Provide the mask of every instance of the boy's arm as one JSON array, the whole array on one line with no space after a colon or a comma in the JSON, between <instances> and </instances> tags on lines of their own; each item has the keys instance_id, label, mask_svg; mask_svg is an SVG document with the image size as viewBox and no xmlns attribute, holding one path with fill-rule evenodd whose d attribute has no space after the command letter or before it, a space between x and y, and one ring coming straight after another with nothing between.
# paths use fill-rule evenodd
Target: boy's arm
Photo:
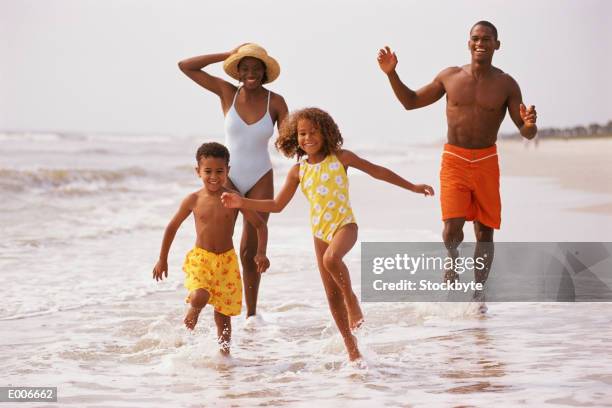
<instances>
[{"instance_id":1,"label":"boy's arm","mask_svg":"<svg viewBox=\"0 0 612 408\"><path fill-rule=\"evenodd\" d=\"M256 228L258 241L257 250L254 260L257 266L257 272L262 273L269 269L270 263L266 255L267 242L268 238L268 230L267 225L263 218L259 214L254 211L245 209L241 209L241 211L248 222Z\"/></svg>"},{"instance_id":2,"label":"boy's arm","mask_svg":"<svg viewBox=\"0 0 612 408\"><path fill-rule=\"evenodd\" d=\"M441 98L445 93L445 89L443 83L443 78L454 68L447 68L438 74L431 83L415 91L407 87L401 80L395 69L397 65L398 61L396 54L387 46L383 49L380 49L377 58L380 68L387 76L394 93L397 98L406 110L417 109L432 104Z\"/></svg>"},{"instance_id":3,"label":"boy's arm","mask_svg":"<svg viewBox=\"0 0 612 408\"><path fill-rule=\"evenodd\" d=\"M239 208L248 209L261 212L274 212L274 213L282 211L293 197L299 184L299 163L291 168L288 174L284 185L281 190L275 198L271 200L263 200L249 199L242 197L235 193L230 193L226 192L222 194L221 199L225 207L230 208Z\"/></svg>"},{"instance_id":4,"label":"boy's arm","mask_svg":"<svg viewBox=\"0 0 612 408\"><path fill-rule=\"evenodd\" d=\"M178 210L169 223L166 228L164 234L158 262L156 264L153 270L153 278L156 280L162 280L164 274L167 278L168 274L167 256L172 243L178 229L183 222L191 212L197 198L198 197L194 193L185 198L181 204Z\"/></svg>"},{"instance_id":5,"label":"boy's arm","mask_svg":"<svg viewBox=\"0 0 612 408\"><path fill-rule=\"evenodd\" d=\"M354 153L350 151L341 149L336 154L338 158L345 167L353 167L358 169L375 178L398 186L416 193L420 193L426 195L434 195L433 187L426 185L416 185L405 179L394 172L387 168L370 162L358 156Z\"/></svg>"}]
</instances>

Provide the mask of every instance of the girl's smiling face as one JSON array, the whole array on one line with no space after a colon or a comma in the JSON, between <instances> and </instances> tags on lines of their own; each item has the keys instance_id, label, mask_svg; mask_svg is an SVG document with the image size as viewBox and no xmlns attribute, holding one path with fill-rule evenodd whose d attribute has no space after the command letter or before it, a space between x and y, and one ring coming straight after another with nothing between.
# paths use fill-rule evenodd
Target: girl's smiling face
<instances>
[{"instance_id":1,"label":"girl's smiling face","mask_svg":"<svg viewBox=\"0 0 612 408\"><path fill-rule=\"evenodd\" d=\"M297 135L299 147L311 158L323 152L323 148L324 138L319 129L314 123L307 119L299 119L297 123Z\"/></svg>"}]
</instances>

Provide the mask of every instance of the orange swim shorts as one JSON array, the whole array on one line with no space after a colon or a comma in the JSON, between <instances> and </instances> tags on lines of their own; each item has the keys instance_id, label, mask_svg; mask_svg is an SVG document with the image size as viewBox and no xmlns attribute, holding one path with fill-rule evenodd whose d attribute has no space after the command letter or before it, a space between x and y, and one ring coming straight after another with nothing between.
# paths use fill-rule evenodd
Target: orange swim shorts
<instances>
[{"instance_id":1,"label":"orange swim shorts","mask_svg":"<svg viewBox=\"0 0 612 408\"><path fill-rule=\"evenodd\" d=\"M501 222L501 207L498 157L496 146L480 149L468 149L445 143L440 174L440 182L441 192L440 196L443 220L454 218L464 218L468 221L477 221L492 228L499 229Z\"/></svg>"}]
</instances>

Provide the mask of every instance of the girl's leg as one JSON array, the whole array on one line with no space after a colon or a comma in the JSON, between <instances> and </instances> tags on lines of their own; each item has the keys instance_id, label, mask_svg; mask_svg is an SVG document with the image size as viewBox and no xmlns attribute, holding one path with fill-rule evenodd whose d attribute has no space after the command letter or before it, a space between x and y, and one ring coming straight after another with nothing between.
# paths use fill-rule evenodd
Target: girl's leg
<instances>
[{"instance_id":1,"label":"girl's leg","mask_svg":"<svg viewBox=\"0 0 612 408\"><path fill-rule=\"evenodd\" d=\"M357 239L357 225L353 223L344 226L339 229L333 237L323 256L323 265L330 274L342 292L348 313L349 323L351 329L356 329L363 323L363 314L360 307L358 299L352 288L350 276L347 266L343 261L343 258L354 245Z\"/></svg>"},{"instance_id":2,"label":"girl's leg","mask_svg":"<svg viewBox=\"0 0 612 408\"><path fill-rule=\"evenodd\" d=\"M201 311L206 305L210 297L209 292L204 289L196 289L191 291L188 297L190 307L184 319L184 322L187 328L193 330L197 323L199 315Z\"/></svg>"},{"instance_id":3,"label":"girl's leg","mask_svg":"<svg viewBox=\"0 0 612 408\"><path fill-rule=\"evenodd\" d=\"M240 247L240 255L243 273L244 289L247 311L247 317L255 315L256 311L258 292L261 275L257 272L257 268L254 259L257 252L257 233L255 228L245 220L243 220L243 229ZM271 169L245 194L246 198L259 199L273 199L273 174ZM259 213L266 223L270 213Z\"/></svg>"},{"instance_id":4,"label":"girl's leg","mask_svg":"<svg viewBox=\"0 0 612 408\"><path fill-rule=\"evenodd\" d=\"M325 268L323 260L324 254L329 247L325 242L315 238L314 243L318 266L321 275L331 313L338 328L343 338L351 361L361 357L355 337L352 335L349 323L348 314L342 292L327 269Z\"/></svg>"},{"instance_id":5,"label":"girl's leg","mask_svg":"<svg viewBox=\"0 0 612 408\"><path fill-rule=\"evenodd\" d=\"M230 354L231 328L231 320L230 316L225 315L215 310L214 315L215 322L217 328L218 340L220 347L220 353L226 356Z\"/></svg>"}]
</instances>

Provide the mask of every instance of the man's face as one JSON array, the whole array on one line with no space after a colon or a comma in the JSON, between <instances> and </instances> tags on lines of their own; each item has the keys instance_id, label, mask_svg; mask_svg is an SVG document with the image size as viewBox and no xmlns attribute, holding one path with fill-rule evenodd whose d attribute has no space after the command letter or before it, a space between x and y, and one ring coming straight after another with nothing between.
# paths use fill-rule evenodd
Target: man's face
<instances>
[{"instance_id":1,"label":"man's face","mask_svg":"<svg viewBox=\"0 0 612 408\"><path fill-rule=\"evenodd\" d=\"M203 182L206 189L211 192L215 192L221 189L225 183L226 183L229 169L224 158L206 157L202 157L199 162L198 166L196 170L199 176Z\"/></svg>"},{"instance_id":2,"label":"man's face","mask_svg":"<svg viewBox=\"0 0 612 408\"><path fill-rule=\"evenodd\" d=\"M491 61L495 50L499 49L500 43L495 37L493 30L489 27L481 25L475 25L470 32L470 37L468 44L473 60L480 61Z\"/></svg>"}]
</instances>

